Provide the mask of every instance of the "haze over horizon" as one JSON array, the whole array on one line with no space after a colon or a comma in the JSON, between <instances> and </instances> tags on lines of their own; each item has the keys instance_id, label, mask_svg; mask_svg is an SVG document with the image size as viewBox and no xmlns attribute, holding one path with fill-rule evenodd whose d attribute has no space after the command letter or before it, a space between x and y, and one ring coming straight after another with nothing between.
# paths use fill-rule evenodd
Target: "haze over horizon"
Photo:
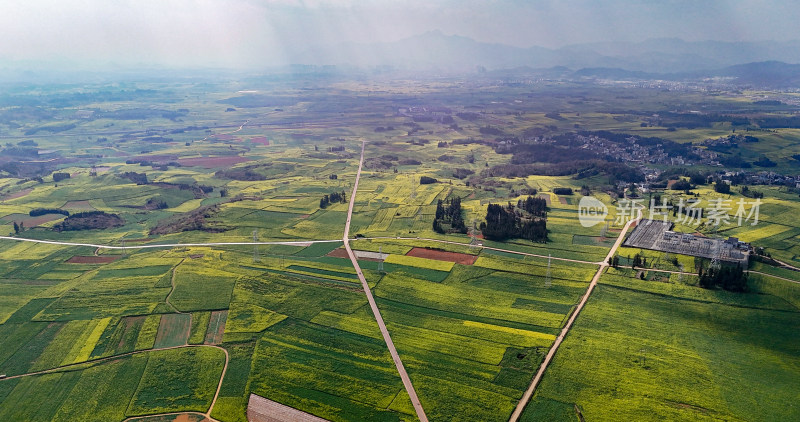
<instances>
[{"instance_id":1,"label":"haze over horizon","mask_svg":"<svg viewBox=\"0 0 800 422\"><path fill-rule=\"evenodd\" d=\"M7 2L0 18L0 36L7 41L0 45L0 69L20 64L65 62L88 67L93 66L125 68L134 66L260 68L296 62L299 53L315 48L335 49L337 45L395 42L432 31L461 36L483 43L497 43L519 48L540 47L555 49L576 44L604 42L638 42L654 38L679 38L686 41L783 41L800 39L800 29L795 25L794 16L800 16L800 4L786 2L746 0L738 1L638 1L620 0L598 4L589 0L561 1L551 0L530 2L509 0L483 1L476 0L406 1L402 2L341 0L212 0L121 1L86 0L71 2L52 0L34 0L26 2Z\"/></svg>"}]
</instances>

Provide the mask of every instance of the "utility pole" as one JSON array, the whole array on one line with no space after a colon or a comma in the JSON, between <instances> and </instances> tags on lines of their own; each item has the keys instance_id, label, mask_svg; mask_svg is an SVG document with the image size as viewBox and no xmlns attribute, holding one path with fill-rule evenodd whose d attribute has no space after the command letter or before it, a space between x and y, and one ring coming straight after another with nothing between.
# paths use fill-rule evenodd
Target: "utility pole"
<instances>
[{"instance_id":1,"label":"utility pole","mask_svg":"<svg viewBox=\"0 0 800 422\"><path fill-rule=\"evenodd\" d=\"M259 256L258 245L254 243L258 242L258 231L257 229L252 231L252 233L254 245L253 254L253 261L254 263L259 261Z\"/></svg>"}]
</instances>

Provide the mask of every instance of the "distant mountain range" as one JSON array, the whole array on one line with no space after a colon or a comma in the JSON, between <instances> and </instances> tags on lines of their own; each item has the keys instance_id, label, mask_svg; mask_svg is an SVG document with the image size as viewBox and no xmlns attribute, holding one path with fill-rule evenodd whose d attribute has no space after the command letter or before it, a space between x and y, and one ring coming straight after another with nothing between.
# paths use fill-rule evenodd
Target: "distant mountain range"
<instances>
[{"instance_id":1,"label":"distant mountain range","mask_svg":"<svg viewBox=\"0 0 800 422\"><path fill-rule=\"evenodd\" d=\"M539 47L522 48L501 44L482 43L467 37L443 34L439 31L433 31L394 42L376 43L344 43L316 47L299 53L288 59L293 63L315 65L332 65L365 68L385 67L403 70L436 70L452 72L472 72L482 68L489 70L523 68L540 69L582 69L583 76L615 73L625 77L642 77L665 76L669 78L705 76L727 76L749 78L754 81L776 77L784 83L799 80L798 66L786 63L800 63L800 41L723 42L719 41L688 42L678 39L651 39L637 43L623 42L608 42L572 45L554 49Z\"/></svg>"},{"instance_id":2,"label":"distant mountain range","mask_svg":"<svg viewBox=\"0 0 800 422\"><path fill-rule=\"evenodd\" d=\"M282 60L271 61L268 68L227 69L221 68L195 69L174 69L152 63L129 64L95 63L53 57L47 61L13 61L0 59L0 82L44 80L70 82L126 78L130 79L180 77L214 78L218 75L240 72L276 74L346 74L351 72L390 73L396 71L419 71L434 75L438 73L481 74L499 77L584 78L690 80L701 78L724 77L735 78L736 82L768 87L800 87L800 54L800 40L792 41L729 42L713 41L690 42L677 39L650 39L639 42L606 42L579 44L553 49L535 46L527 48L480 42L464 36L446 35L439 31L432 31L393 42L359 43L349 42L314 47L303 51L286 51Z\"/></svg>"}]
</instances>

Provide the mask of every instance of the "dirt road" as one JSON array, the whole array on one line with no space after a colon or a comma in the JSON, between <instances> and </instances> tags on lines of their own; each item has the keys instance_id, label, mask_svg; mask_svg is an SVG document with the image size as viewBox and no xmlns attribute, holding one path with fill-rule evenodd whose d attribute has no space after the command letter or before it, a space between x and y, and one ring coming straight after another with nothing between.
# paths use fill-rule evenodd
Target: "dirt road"
<instances>
[{"instance_id":1,"label":"dirt road","mask_svg":"<svg viewBox=\"0 0 800 422\"><path fill-rule=\"evenodd\" d=\"M370 307L376 320L404 386L409 396L418 418L422 422L427 422L428 420L423 408L386 327L368 284L357 261L356 257L349 245L349 234L352 215L354 205L358 186L361 174L364 156L365 142L362 142L361 156L358 170L350 199L348 212L343 237L344 246L362 284L364 292L367 297Z\"/></svg>"},{"instance_id":2,"label":"dirt road","mask_svg":"<svg viewBox=\"0 0 800 422\"><path fill-rule=\"evenodd\" d=\"M628 221L620 233L616 241L604 261L599 263L599 267L588 288L562 330L555 340L548 353L539 368L528 389L526 390L510 418L510 422L514 422L518 421L524 409L529 402L545 371L552 360L558 348L571 328L575 320L587 302L589 297L601 276L608 266L608 262L614 255L617 249L621 244L630 226L639 220L639 219ZM641 218L641 211L638 217Z\"/></svg>"}]
</instances>

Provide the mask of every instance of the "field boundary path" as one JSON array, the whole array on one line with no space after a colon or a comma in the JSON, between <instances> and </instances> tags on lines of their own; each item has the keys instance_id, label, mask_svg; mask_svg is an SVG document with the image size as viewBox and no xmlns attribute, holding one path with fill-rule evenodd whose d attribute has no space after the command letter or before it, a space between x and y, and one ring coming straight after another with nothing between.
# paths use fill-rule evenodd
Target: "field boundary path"
<instances>
[{"instance_id":1,"label":"field boundary path","mask_svg":"<svg viewBox=\"0 0 800 422\"><path fill-rule=\"evenodd\" d=\"M370 307L377 322L385 342L413 406L416 412L418 419L422 422L427 422L428 420L420 401L395 347L378 308L368 284L357 261L356 257L349 245L349 233L354 204L363 164L365 147L365 141L362 141L361 156L357 173L350 199L343 237L344 246L362 284L364 292L368 300Z\"/></svg>"},{"instance_id":2,"label":"field boundary path","mask_svg":"<svg viewBox=\"0 0 800 422\"><path fill-rule=\"evenodd\" d=\"M178 267L185 261L184 257L181 261L172 268L171 281L171 288L168 294L165 299L165 303L171 307L175 312L181 314L185 314L185 312L180 311L170 302L170 298L174 292L175 288L175 282L176 274ZM191 313L189 313L190 317L190 323L191 321Z\"/></svg>"},{"instance_id":3,"label":"field boundary path","mask_svg":"<svg viewBox=\"0 0 800 422\"><path fill-rule=\"evenodd\" d=\"M639 221L641 217L641 209L637 219L628 221L621 231L615 243L609 251L605 260L599 263L599 267L575 310L570 317L562 330L555 340L538 370L530 385L523 395L511 416L509 421L514 422L518 421L523 411L527 405L541 380L545 371L552 360L558 348L568 333L577 317L587 302L589 297L600 278L608 266L608 262L614 255L617 249L621 244L630 226Z\"/></svg>"}]
</instances>

